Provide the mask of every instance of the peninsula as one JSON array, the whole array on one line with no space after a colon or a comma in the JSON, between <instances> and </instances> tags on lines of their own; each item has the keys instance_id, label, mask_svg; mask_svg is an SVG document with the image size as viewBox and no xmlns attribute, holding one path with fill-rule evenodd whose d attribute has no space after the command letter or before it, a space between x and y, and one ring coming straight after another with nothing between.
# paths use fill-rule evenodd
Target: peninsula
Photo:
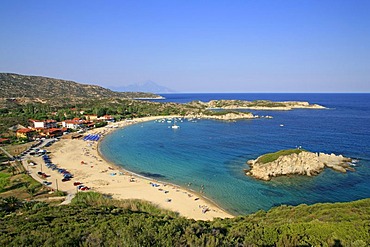
<instances>
[{"instance_id":1,"label":"peninsula","mask_svg":"<svg viewBox=\"0 0 370 247\"><path fill-rule=\"evenodd\" d=\"M334 170L345 173L348 170L355 171L350 165L352 159L344 157L340 155L320 153L315 153L300 149L292 149L290 150L283 150L273 153L266 154L259 157L255 160L250 160L246 163L250 166L250 170L246 170L246 175L254 177L254 178L267 181L274 177L286 175L300 175L313 176L319 174L326 167L331 168Z\"/></svg>"},{"instance_id":2,"label":"peninsula","mask_svg":"<svg viewBox=\"0 0 370 247\"><path fill-rule=\"evenodd\" d=\"M193 103L201 105L208 109L240 109L263 110L283 110L304 109L326 109L326 107L316 104L310 104L309 102L301 101L282 101L258 100L253 101L237 100L212 100L208 102L204 102L198 101Z\"/></svg>"},{"instance_id":3,"label":"peninsula","mask_svg":"<svg viewBox=\"0 0 370 247\"><path fill-rule=\"evenodd\" d=\"M255 115L249 112L235 111L229 110L217 111L213 111L208 110L198 113L191 113L183 117L188 118L192 118L211 119L215 120L232 121L246 119L252 119L261 118L272 119L273 117L268 115L264 116ZM182 116L177 116L181 118Z\"/></svg>"}]
</instances>

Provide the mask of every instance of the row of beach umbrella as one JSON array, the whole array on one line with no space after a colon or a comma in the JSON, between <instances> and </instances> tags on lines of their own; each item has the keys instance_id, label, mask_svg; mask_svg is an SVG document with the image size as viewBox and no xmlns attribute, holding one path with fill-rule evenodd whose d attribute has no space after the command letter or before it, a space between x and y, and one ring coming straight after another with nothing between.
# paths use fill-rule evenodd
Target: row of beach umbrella
<instances>
[{"instance_id":1,"label":"row of beach umbrella","mask_svg":"<svg viewBox=\"0 0 370 247\"><path fill-rule=\"evenodd\" d=\"M99 141L99 140L101 136L102 135L96 134L90 134L86 135L83 139L85 141Z\"/></svg>"}]
</instances>

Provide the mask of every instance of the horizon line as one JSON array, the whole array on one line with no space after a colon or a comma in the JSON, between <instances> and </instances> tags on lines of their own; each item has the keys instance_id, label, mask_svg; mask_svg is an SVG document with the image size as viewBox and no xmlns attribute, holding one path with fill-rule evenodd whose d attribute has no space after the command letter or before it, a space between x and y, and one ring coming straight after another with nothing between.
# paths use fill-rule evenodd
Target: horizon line
<instances>
[{"instance_id":1,"label":"horizon line","mask_svg":"<svg viewBox=\"0 0 370 247\"><path fill-rule=\"evenodd\" d=\"M370 90L369 92L358 92L354 91L350 92L305 92L299 91L301 92L161 92L143 92L145 93L164 94L370 94Z\"/></svg>"}]
</instances>

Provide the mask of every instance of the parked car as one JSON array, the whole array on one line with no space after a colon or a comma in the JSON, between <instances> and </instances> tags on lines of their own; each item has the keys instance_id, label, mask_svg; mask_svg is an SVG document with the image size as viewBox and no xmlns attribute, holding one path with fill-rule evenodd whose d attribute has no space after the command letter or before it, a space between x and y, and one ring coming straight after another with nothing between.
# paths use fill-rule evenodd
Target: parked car
<instances>
[{"instance_id":1,"label":"parked car","mask_svg":"<svg viewBox=\"0 0 370 247\"><path fill-rule=\"evenodd\" d=\"M52 184L52 182L46 181L41 182L46 186L48 186Z\"/></svg>"},{"instance_id":2,"label":"parked car","mask_svg":"<svg viewBox=\"0 0 370 247\"><path fill-rule=\"evenodd\" d=\"M48 175L43 172L40 171L36 173L43 178L46 178L51 176L49 175Z\"/></svg>"},{"instance_id":3,"label":"parked car","mask_svg":"<svg viewBox=\"0 0 370 247\"><path fill-rule=\"evenodd\" d=\"M65 178L69 178L69 179L74 177L69 173L68 173L63 175L64 177Z\"/></svg>"},{"instance_id":4,"label":"parked car","mask_svg":"<svg viewBox=\"0 0 370 247\"><path fill-rule=\"evenodd\" d=\"M77 186L77 189L80 190L84 187L85 187L85 186L81 184Z\"/></svg>"}]
</instances>

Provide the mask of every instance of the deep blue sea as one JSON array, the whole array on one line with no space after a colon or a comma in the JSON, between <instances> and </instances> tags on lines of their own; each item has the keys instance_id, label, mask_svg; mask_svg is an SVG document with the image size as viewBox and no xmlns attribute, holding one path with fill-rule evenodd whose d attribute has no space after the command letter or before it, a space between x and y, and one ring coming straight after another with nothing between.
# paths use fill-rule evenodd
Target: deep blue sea
<instances>
[{"instance_id":1,"label":"deep blue sea","mask_svg":"<svg viewBox=\"0 0 370 247\"><path fill-rule=\"evenodd\" d=\"M274 206L283 204L294 205L303 203L310 204L321 202L345 202L370 197L370 94L165 94L166 100L161 101L184 103L194 100L208 101L212 99L231 99L254 100L258 99L277 100L297 100L320 104L330 108L325 110L259 111L250 111L260 115L272 115L274 119L259 119L230 122L203 120L178 122L179 129L169 128L170 123L148 122L131 126L116 131L104 138L100 147L102 153L108 160L129 170L152 178L177 184L199 192L204 185L204 195L226 210L235 215L255 212L261 209L267 210ZM268 152L273 152L283 149L294 148L298 146L316 152L334 153L358 159L355 172L341 173L327 169L317 177L282 177L273 179L267 183L244 175L243 169L247 168L246 161Z\"/></svg>"}]
</instances>

